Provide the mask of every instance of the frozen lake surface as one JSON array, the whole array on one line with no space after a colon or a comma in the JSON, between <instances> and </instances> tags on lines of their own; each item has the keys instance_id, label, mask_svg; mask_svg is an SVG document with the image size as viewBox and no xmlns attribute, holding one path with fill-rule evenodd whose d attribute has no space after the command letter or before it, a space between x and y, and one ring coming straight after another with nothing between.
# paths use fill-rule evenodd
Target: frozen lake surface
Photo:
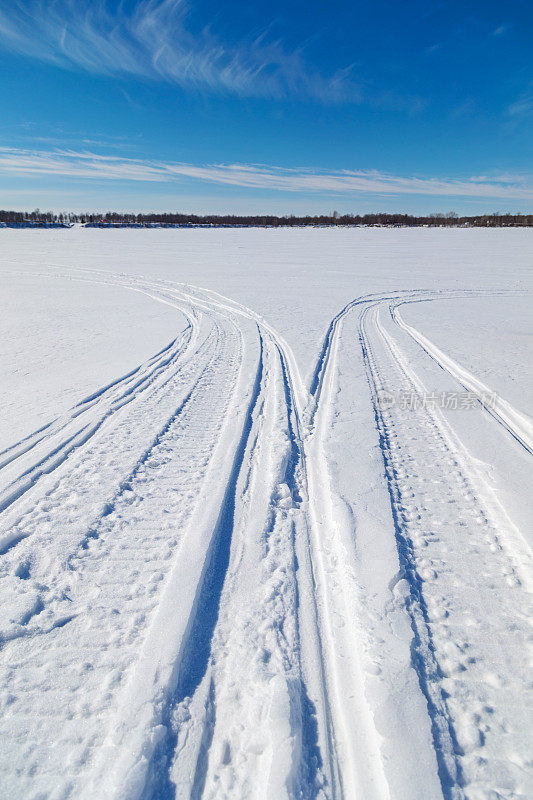
<instances>
[{"instance_id":1,"label":"frozen lake surface","mask_svg":"<svg viewBox=\"0 0 533 800\"><path fill-rule=\"evenodd\" d=\"M532 338L533 236L529 229L325 229L79 230L0 230L0 394L3 412L0 433L0 797L136 799L140 798L319 798L323 800L522 800L533 795L531 751L531 514L533 434Z\"/></svg>"}]
</instances>

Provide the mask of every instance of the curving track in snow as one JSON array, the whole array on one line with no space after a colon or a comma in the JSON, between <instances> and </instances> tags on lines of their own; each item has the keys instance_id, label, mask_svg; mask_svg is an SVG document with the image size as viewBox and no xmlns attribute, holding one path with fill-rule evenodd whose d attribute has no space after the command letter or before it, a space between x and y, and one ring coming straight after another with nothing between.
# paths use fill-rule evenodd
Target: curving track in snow
<instances>
[{"instance_id":1,"label":"curving track in snow","mask_svg":"<svg viewBox=\"0 0 533 800\"><path fill-rule=\"evenodd\" d=\"M528 662L522 646L529 636L531 560L528 549L475 462L439 410L428 403L417 408L383 407L378 393L393 386L409 397L428 397L427 388L409 363L391 320L398 324L397 305L409 301L402 298L389 303L368 305L361 316L359 331L390 496L402 575L407 584L406 602L413 630L414 662L428 707L444 797L454 798L478 796L526 797L532 783L523 770L528 761L526 711L532 700L522 693L527 684ZM461 385L479 391L479 381L466 382L460 370ZM408 334L422 344L409 328ZM480 414L486 409L479 403Z\"/></svg>"},{"instance_id":2,"label":"curving track in snow","mask_svg":"<svg viewBox=\"0 0 533 800\"><path fill-rule=\"evenodd\" d=\"M1 624L0 684L6 688L0 734L7 746L0 757L0 789L4 796L64 798L308 798L358 800L451 800L499 797L524 799L531 788L524 720L525 659L515 658L526 635L530 556L518 531L463 444L438 409L382 408L380 390L426 391L402 337L406 336L467 388L482 386L400 319L398 305L432 299L432 293L409 291L365 296L349 302L329 324L307 390L287 342L259 314L215 292L166 281L80 269L75 279L117 285L179 308L188 322L172 343L135 370L86 398L67 414L0 454L0 589L7 601ZM366 596L359 561L357 521L336 485L334 432L343 394L355 390L346 377L358 358L371 409L369 429L381 458L388 508L383 517L392 552L384 559L384 596ZM392 743L383 721L411 718L403 704L417 710L420 730L411 731L411 766L402 768L405 750ZM379 663L391 652L398 671L385 700ZM525 439L511 412L497 414L523 446Z\"/></svg>"}]
</instances>

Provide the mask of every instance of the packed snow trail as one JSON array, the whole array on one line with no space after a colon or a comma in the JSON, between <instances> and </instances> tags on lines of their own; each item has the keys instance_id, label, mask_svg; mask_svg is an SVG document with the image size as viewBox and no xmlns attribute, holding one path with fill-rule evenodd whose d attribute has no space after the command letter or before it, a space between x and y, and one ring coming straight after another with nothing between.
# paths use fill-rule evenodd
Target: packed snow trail
<instances>
[{"instance_id":1,"label":"packed snow trail","mask_svg":"<svg viewBox=\"0 0 533 800\"><path fill-rule=\"evenodd\" d=\"M41 488L42 497L29 499L26 494L8 509L19 542L3 556L4 591L17 594L13 610L13 597L5 597L4 612L11 617L2 626L4 656L12 691L9 712L9 727L20 726L21 735L38 720L37 742L27 731L28 745L18 751L20 774L11 796L20 793L20 777L27 773L23 791L59 792L63 781L58 780L66 756L84 764L102 732L99 717L132 661L148 615L152 611L209 460L212 443L224 419L239 363L239 338L229 329L223 333L212 327L192 358L148 398L140 398L114 417L82 449L32 488L33 495ZM53 662L61 667L61 680L43 684L40 671ZM31 779L33 751L46 758L47 774ZM78 708L83 720L67 724ZM12 573L22 575L23 581L13 587ZM215 379L219 402L211 399ZM13 753L8 766L13 769Z\"/></svg>"},{"instance_id":2,"label":"packed snow trail","mask_svg":"<svg viewBox=\"0 0 533 800\"><path fill-rule=\"evenodd\" d=\"M481 796L526 797L533 784L523 770L528 761L527 722L533 708L523 693L528 681L528 662L523 647L529 636L530 596L523 585L530 581L530 556L523 548L516 531L474 462L440 414L430 406L406 410L396 405L382 409L378 393L393 386L411 396L422 397L428 393L410 367L399 346L381 318L382 307L377 304L367 307L361 316L360 336L370 383L392 505L401 564L408 591L407 603L412 621L417 670L428 704L444 794L451 798Z\"/></svg>"},{"instance_id":3,"label":"packed snow trail","mask_svg":"<svg viewBox=\"0 0 533 800\"><path fill-rule=\"evenodd\" d=\"M414 345L468 388L483 386L400 320L397 306L443 296L421 290L369 295L350 301L329 324L307 391L288 343L258 313L213 291L172 282L80 269L74 279L124 287L179 309L187 323L172 343L143 365L80 402L73 410L5 451L0 458L2 636L3 740L1 795L34 798L238 798L348 800L466 800L526 798L533 790L527 747L526 642L530 555L519 531L443 414L430 408L382 407L381 390L423 393L430 375L408 351ZM493 418L524 446L523 425L507 406ZM334 431L346 422L346 402L356 404L360 428L349 433L351 451ZM364 517L369 496L376 523Z\"/></svg>"}]
</instances>

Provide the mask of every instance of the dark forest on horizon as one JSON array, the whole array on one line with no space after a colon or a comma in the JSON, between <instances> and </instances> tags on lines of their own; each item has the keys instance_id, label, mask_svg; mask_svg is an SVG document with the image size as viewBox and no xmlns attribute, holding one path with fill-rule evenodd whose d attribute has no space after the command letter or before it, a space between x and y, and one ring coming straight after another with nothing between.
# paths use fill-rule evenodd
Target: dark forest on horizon
<instances>
[{"instance_id":1,"label":"dark forest on horizon","mask_svg":"<svg viewBox=\"0 0 533 800\"><path fill-rule=\"evenodd\" d=\"M127 212L83 213L66 212L58 213L36 210L29 212L0 210L0 225L11 227L30 227L51 226L68 227L75 224L103 227L123 226L134 227L164 226L189 227L199 226L212 227L291 227L318 226L401 226L409 227L424 226L447 227L533 227L533 214L496 213L472 216L460 216L453 212L445 214L436 213L423 216L395 213L370 213L362 215L343 214L298 216L254 215L201 215L177 213L131 213Z\"/></svg>"}]
</instances>

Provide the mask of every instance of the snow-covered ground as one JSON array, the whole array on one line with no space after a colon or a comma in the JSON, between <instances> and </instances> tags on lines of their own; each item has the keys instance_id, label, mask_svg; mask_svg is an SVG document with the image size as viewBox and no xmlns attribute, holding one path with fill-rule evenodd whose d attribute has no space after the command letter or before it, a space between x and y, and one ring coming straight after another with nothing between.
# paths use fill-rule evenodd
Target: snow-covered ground
<instances>
[{"instance_id":1,"label":"snow-covered ground","mask_svg":"<svg viewBox=\"0 0 533 800\"><path fill-rule=\"evenodd\" d=\"M55 278L52 283L48 277L19 274L2 275L2 291L0 301L0 341L4 344L0 366L0 404L3 413L0 422L0 450L49 421L52 417L69 409L97 387L114 380L123 373L135 368L164 344L168 344L185 322L174 309L156 304L148 297L116 287L85 283L83 291L68 278Z\"/></svg>"},{"instance_id":2,"label":"snow-covered ground","mask_svg":"<svg viewBox=\"0 0 533 800\"><path fill-rule=\"evenodd\" d=\"M533 437L531 363L532 236L529 230L333 229L279 230L2 230L0 319L3 420L0 462L0 796L8 798L225 798L387 800L523 800L533 796L531 748L531 511Z\"/></svg>"},{"instance_id":3,"label":"snow-covered ground","mask_svg":"<svg viewBox=\"0 0 533 800\"><path fill-rule=\"evenodd\" d=\"M532 298L529 292L521 296L514 293L510 296L494 295L475 297L461 297L436 300L432 303L411 303L403 312L405 321L423 331L441 350L445 350L451 357L477 376L499 394L525 413L533 409L533 374L529 366L533 355Z\"/></svg>"}]
</instances>

